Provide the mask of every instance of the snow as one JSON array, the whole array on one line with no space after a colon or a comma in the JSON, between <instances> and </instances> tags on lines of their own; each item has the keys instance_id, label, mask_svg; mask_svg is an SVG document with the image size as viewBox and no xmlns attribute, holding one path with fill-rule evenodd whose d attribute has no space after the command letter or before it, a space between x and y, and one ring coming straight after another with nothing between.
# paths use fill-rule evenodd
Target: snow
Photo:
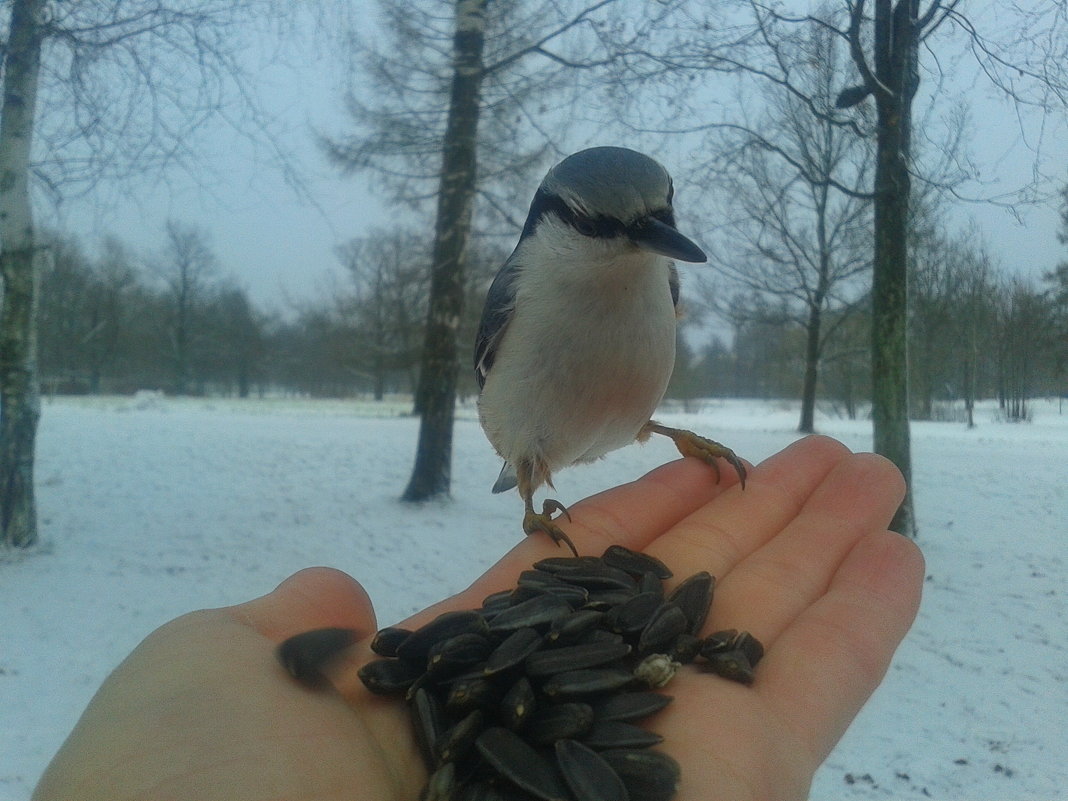
<instances>
[{"instance_id":1,"label":"snow","mask_svg":"<svg viewBox=\"0 0 1068 801\"><path fill-rule=\"evenodd\" d=\"M104 677L153 628L192 609L236 603L267 592L294 571L314 563L339 567L365 583L384 626L465 587L515 542L499 532L518 529L518 499L488 492L500 466L468 406L460 410L455 435L452 501L411 507L396 500L408 477L418 429L404 402L364 403L270 399L250 401L180 400L142 392L133 398L57 399L45 403L39 440L38 475L42 546L28 553L0 555L0 801L27 799L37 778ZM1055 402L1037 403L1032 423L999 423L992 405L981 408L975 430L953 423L913 424L914 486L928 573L919 619L895 658L886 680L816 777L812 799L1068 799L1068 665L1064 638L1068 607L1064 542L1068 529L1068 413ZM752 402L705 402L696 414L664 413L660 418L726 442L755 462L795 440L795 405ZM656 437L648 445L620 450L597 464L559 474L556 494L567 503L632 478L677 455L668 441ZM855 449L870 449L870 423L820 416L817 426Z\"/></svg>"}]
</instances>

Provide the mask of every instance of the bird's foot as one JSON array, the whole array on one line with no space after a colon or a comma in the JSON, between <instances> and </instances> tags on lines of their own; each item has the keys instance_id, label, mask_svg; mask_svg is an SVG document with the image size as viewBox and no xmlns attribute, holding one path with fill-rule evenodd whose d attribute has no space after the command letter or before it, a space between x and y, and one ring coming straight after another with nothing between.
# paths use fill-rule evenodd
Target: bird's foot
<instances>
[{"instance_id":1,"label":"bird's foot","mask_svg":"<svg viewBox=\"0 0 1068 801\"><path fill-rule=\"evenodd\" d=\"M670 437L683 456L692 456L700 459L713 468L718 483L720 476L720 468L716 458L724 458L736 472L743 490L747 476L747 471L744 464L731 449L719 443L688 430L669 427L650 421L643 430L642 434L657 433Z\"/></svg>"},{"instance_id":2,"label":"bird's foot","mask_svg":"<svg viewBox=\"0 0 1068 801\"><path fill-rule=\"evenodd\" d=\"M571 517L566 507L558 501L551 499L546 499L543 503L542 513L536 513L532 508L528 508L524 516L523 523L524 532L528 535L538 532L546 533L555 543L565 543L576 557L577 550L571 540L563 530L558 527L552 517L553 512L559 512L570 521Z\"/></svg>"}]
</instances>

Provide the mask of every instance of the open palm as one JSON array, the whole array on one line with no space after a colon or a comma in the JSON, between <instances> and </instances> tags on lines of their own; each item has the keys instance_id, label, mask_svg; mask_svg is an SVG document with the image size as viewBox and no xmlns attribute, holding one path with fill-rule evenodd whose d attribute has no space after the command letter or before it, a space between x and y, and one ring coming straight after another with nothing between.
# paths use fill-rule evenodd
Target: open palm
<instances>
[{"instance_id":1,"label":"open palm","mask_svg":"<svg viewBox=\"0 0 1068 801\"><path fill-rule=\"evenodd\" d=\"M599 554L612 542L655 554L682 577L703 569L718 577L715 603L704 633L727 627L749 629L767 648L751 688L686 668L669 686L677 700L649 723L683 768L679 799L804 799L815 771L878 684L917 610L923 573L922 557L911 542L885 529L904 492L900 476L883 458L851 453L831 439L803 439L754 468L743 492L726 473L716 485L708 468L693 458L667 464L633 483L595 496L572 507L573 522L563 525L581 553ZM369 694L355 676L356 668L370 657L367 643L377 626L369 599L357 583L335 570L313 569L296 574L268 596L232 608L194 613L166 625L149 637L106 682L41 781L34 798L127 799L416 799L425 777L404 704ZM350 627L365 636L332 675L336 691L314 692L292 683L273 659L275 644L295 633L326 626ZM401 624L413 627L448 609L476 608L490 592L509 587L534 560L560 553L546 537L528 537L466 591Z\"/></svg>"}]
</instances>

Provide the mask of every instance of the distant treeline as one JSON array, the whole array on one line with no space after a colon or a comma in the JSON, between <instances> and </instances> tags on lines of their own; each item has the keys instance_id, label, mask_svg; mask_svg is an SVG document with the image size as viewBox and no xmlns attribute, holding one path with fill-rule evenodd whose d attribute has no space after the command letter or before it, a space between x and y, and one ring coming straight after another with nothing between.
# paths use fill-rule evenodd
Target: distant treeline
<instances>
[{"instance_id":1,"label":"distant treeline","mask_svg":"<svg viewBox=\"0 0 1068 801\"><path fill-rule=\"evenodd\" d=\"M119 240L108 239L92 257L72 240L54 234L42 272L39 357L43 390L54 393L130 393L143 388L176 394L249 396L271 391L321 397L373 396L412 392L417 378L428 288L427 243L411 232L385 232L352 242L338 251L345 276L317 300L307 300L284 314L258 309L244 289L224 276L202 232L171 222L158 258L135 258ZM911 363L913 414L918 419L937 417L951 400L962 410L972 398L998 397L1011 418L1027 417L1027 398L1066 392L1066 295L1055 272L1044 287L1000 276L956 242L918 253L912 284ZM674 398L723 397L798 398L805 368L805 330L788 304L739 288L719 309L730 317L730 336L713 334L700 308L682 328L677 364L669 395ZM820 355L819 400L846 415L856 415L868 399L870 319L864 300L847 309L828 313L823 326L830 331ZM485 288L504 254L483 251L472 258L461 353L470 353ZM461 394L476 391L468 369L461 369Z\"/></svg>"}]
</instances>

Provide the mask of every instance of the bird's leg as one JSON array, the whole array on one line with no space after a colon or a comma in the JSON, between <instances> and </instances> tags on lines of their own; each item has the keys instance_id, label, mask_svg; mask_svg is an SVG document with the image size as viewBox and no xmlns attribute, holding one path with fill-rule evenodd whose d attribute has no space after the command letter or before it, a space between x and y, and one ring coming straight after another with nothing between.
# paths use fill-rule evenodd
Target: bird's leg
<instances>
[{"instance_id":1,"label":"bird's leg","mask_svg":"<svg viewBox=\"0 0 1068 801\"><path fill-rule=\"evenodd\" d=\"M560 512L570 521L570 514L564 505L553 499L545 499L541 513L534 512L533 501L534 484L532 478L533 466L529 463L520 463L517 467L517 477L518 489L525 505L525 513L523 521L524 532L528 535L538 532L546 533L555 543L565 543L576 557L577 550L569 537L555 523L552 517L553 512Z\"/></svg>"},{"instance_id":2,"label":"bird's leg","mask_svg":"<svg viewBox=\"0 0 1068 801\"><path fill-rule=\"evenodd\" d=\"M682 456L694 456L709 464L715 472L718 483L721 471L715 458L723 458L731 465L738 475L742 488L744 489L747 473L745 466L733 451L722 444L698 435L688 430L668 427L651 420L643 426L637 438L642 443L653 433L664 435L672 439Z\"/></svg>"}]
</instances>

